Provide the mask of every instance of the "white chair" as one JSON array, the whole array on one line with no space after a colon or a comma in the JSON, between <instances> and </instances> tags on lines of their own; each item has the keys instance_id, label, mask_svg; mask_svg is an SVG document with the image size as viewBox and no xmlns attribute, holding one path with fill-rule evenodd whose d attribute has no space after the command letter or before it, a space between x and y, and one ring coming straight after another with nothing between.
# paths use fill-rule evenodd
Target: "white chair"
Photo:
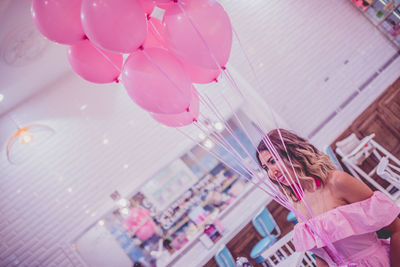
<instances>
[{"instance_id":1,"label":"white chair","mask_svg":"<svg viewBox=\"0 0 400 267\"><path fill-rule=\"evenodd\" d=\"M266 265L270 266L283 267L289 266L300 267L312 266L316 267L316 263L310 252L295 252L293 242L293 230L280 239L270 247L261 254L262 257L266 259Z\"/></svg>"},{"instance_id":2,"label":"white chair","mask_svg":"<svg viewBox=\"0 0 400 267\"><path fill-rule=\"evenodd\" d=\"M377 174L381 177L388 181L390 181L398 188L400 188L400 177L399 172L400 174L400 168L399 168L394 165L389 163L389 158L386 156L381 159L377 167Z\"/></svg>"},{"instance_id":3,"label":"white chair","mask_svg":"<svg viewBox=\"0 0 400 267\"><path fill-rule=\"evenodd\" d=\"M400 161L393 155L374 140L375 134L372 134L362 139L363 140L358 139L353 132L351 135L336 143L337 148L336 149L337 154L341 156L343 164L347 167L353 176L359 179L364 178L377 189L384 193L394 201L399 201L400 195L400 176L396 172L400 173ZM374 155L379 161L377 165L368 173L367 173L359 167L364 161L372 155ZM375 173L390 184L385 188L375 181L372 177Z\"/></svg>"}]
</instances>

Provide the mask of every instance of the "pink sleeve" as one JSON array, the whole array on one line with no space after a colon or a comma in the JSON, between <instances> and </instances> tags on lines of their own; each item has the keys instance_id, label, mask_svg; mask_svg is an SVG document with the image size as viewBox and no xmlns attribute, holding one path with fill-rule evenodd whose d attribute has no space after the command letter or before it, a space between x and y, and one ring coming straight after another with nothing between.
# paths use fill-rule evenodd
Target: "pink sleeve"
<instances>
[{"instance_id":1,"label":"pink sleeve","mask_svg":"<svg viewBox=\"0 0 400 267\"><path fill-rule=\"evenodd\" d=\"M295 226L294 233L294 243L297 251L306 251L316 247L319 248L325 246L325 243L316 235L312 233L312 229L318 232L319 236L323 236L331 243L353 235L357 235L374 232L388 225L393 222L400 212L400 208L388 197L380 191L375 191L371 197L362 201L338 207L315 217L311 219L306 223L299 223Z\"/></svg>"}]
</instances>

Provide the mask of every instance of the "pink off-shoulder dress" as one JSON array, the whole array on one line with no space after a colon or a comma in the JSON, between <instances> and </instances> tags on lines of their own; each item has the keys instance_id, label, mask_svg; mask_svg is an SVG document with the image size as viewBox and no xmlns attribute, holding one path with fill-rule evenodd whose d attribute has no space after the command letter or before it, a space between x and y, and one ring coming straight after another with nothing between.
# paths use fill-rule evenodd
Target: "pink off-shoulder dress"
<instances>
[{"instance_id":1,"label":"pink off-shoulder dress","mask_svg":"<svg viewBox=\"0 0 400 267\"><path fill-rule=\"evenodd\" d=\"M297 251L311 251L324 260L331 266L346 266L371 267L390 267L390 259L389 254L390 248L388 240L378 239L375 232L393 222L400 212L400 208L381 192L375 191L371 197L365 200L338 207L310 219L310 223L318 233L332 243L343 261L346 265L340 265L332 260L324 248L325 244L320 238L312 233L309 226L304 222L296 224L294 231L294 244Z\"/></svg>"}]
</instances>

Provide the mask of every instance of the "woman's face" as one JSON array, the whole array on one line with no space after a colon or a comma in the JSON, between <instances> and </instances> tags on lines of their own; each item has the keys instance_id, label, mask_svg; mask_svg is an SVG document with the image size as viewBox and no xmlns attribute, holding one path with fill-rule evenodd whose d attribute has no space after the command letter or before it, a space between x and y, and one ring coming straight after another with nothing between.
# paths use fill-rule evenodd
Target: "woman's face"
<instances>
[{"instance_id":1,"label":"woman's face","mask_svg":"<svg viewBox=\"0 0 400 267\"><path fill-rule=\"evenodd\" d=\"M285 166L283 162L279 161L276 161L268 151L261 151L259 154L259 158L262 164L262 168L267 171L268 175L271 179L279 182L287 186L288 186L294 182L288 177L291 177L294 181L295 177L292 168L291 168L287 166L287 171L285 170ZM284 177L286 176L289 180L288 180Z\"/></svg>"}]
</instances>

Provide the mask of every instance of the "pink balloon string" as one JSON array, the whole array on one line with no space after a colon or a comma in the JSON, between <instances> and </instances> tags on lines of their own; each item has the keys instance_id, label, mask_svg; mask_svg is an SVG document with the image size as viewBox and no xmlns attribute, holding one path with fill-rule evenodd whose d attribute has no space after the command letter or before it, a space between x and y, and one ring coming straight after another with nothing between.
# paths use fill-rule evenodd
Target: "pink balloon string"
<instances>
[{"instance_id":1,"label":"pink balloon string","mask_svg":"<svg viewBox=\"0 0 400 267\"><path fill-rule=\"evenodd\" d=\"M227 162L219 156L214 152L213 151L209 151L205 146L200 143L198 145L203 149L206 151L207 151L217 159L230 168L236 173L241 176L243 177L243 175L238 169ZM244 176L245 180L246 179L255 186L270 196L274 199L280 204L285 207L286 207L286 203L277 198L276 195L272 194L251 179L247 178L249 177ZM178 128L176 128L179 132L195 143L199 143L196 140Z\"/></svg>"},{"instance_id":2,"label":"pink balloon string","mask_svg":"<svg viewBox=\"0 0 400 267\"><path fill-rule=\"evenodd\" d=\"M218 68L224 75L231 84L233 84L233 87L238 91L242 98L244 98L243 92L241 91L235 83L233 78L230 75L225 66L220 66L218 61L215 56L212 50L205 39L192 19L187 13L181 4L178 0L174 0L178 5L178 6L184 15L188 20L192 26L198 36L207 50L212 59Z\"/></svg>"},{"instance_id":3,"label":"pink balloon string","mask_svg":"<svg viewBox=\"0 0 400 267\"><path fill-rule=\"evenodd\" d=\"M261 179L258 180L261 182L262 182L267 185L268 189L273 193L271 194L270 192L266 192L271 196L279 203L284 206L293 211L296 215L297 216L304 221L306 221L306 219L300 214L298 212L288 201L288 198L284 199L285 198L282 198L280 193L269 186ZM259 178L257 174L258 173L251 172L247 172L252 175L251 176ZM233 152L231 151L235 151L235 150L231 145L230 149L227 149L225 146L226 151ZM247 170L251 170L251 166L246 165ZM214 142L219 143L218 141L213 140ZM229 126L227 123L227 127L229 130ZM241 163L245 162L247 161L241 161ZM244 177L247 179L248 179L246 176ZM244 127L241 128L245 129ZM232 135L234 134L232 133L231 133ZM228 164L227 164L228 166L230 165ZM264 190L263 190L264 192L266 191ZM257 166L259 165L254 165Z\"/></svg>"},{"instance_id":4,"label":"pink balloon string","mask_svg":"<svg viewBox=\"0 0 400 267\"><path fill-rule=\"evenodd\" d=\"M245 97L242 91L239 87L234 79L230 73L228 69L224 68L223 71L228 80L233 87L240 95L242 99L245 99Z\"/></svg>"},{"instance_id":5,"label":"pink balloon string","mask_svg":"<svg viewBox=\"0 0 400 267\"><path fill-rule=\"evenodd\" d=\"M281 162L284 162L269 138L268 135L261 131L263 135L263 140L262 140L267 147L271 155L273 156L274 160ZM283 170L281 165L278 165L279 168L281 172L288 181L290 181L290 187L292 184L296 184L295 180L289 175L285 175L289 173L287 167L283 163ZM294 168L293 169L293 171L297 179L297 185L301 183L300 182L296 172ZM305 205L309 205L308 204L303 197L301 200L303 201ZM304 196L304 191L303 193L301 186L300 196ZM296 192L300 189L295 188L291 188ZM312 209L310 214L311 218L313 216ZM293 165L291 161L290 163L292 167L293 167ZM258 127L259 131L260 130L262 129ZM260 153L260 151L257 152ZM287 151L286 152L288 155Z\"/></svg>"},{"instance_id":6,"label":"pink balloon string","mask_svg":"<svg viewBox=\"0 0 400 267\"><path fill-rule=\"evenodd\" d=\"M235 139L241 146L242 148L247 154L252 161L253 159L254 166L258 166L258 165L254 160L253 158L244 147L242 143L239 139L237 139L229 125L229 124L225 123L222 115L221 115L216 107L211 100L207 97L207 100L204 100L204 98L200 96L200 100L209 108L211 112L215 114L218 119L223 122L224 122L226 128L230 135L232 135ZM265 183L264 179L261 178L263 177L259 177L257 172L252 172L248 174L252 175L250 176L255 176L275 194L279 199L281 198L281 194L276 190L275 191L273 186L272 189L269 184ZM229 149L225 148L228 152L234 155L235 155L234 151L240 158L240 153L236 152L235 148L231 147L233 146L228 145ZM242 157L242 160L238 162L240 163L244 163L246 164L246 162ZM251 166L246 165L248 166L246 166L247 170L252 170ZM288 203L286 198L281 200L285 203ZM221 138L224 140L224 137Z\"/></svg>"},{"instance_id":7,"label":"pink balloon string","mask_svg":"<svg viewBox=\"0 0 400 267\"><path fill-rule=\"evenodd\" d=\"M141 50L144 55L158 71L165 77L166 77L169 82L178 90L181 95L186 101L190 103L192 99L188 99L184 93L181 89L171 78L155 61L151 58L145 50L143 46L142 45L139 49ZM186 109L187 113L189 110L190 104Z\"/></svg>"},{"instance_id":8,"label":"pink balloon string","mask_svg":"<svg viewBox=\"0 0 400 267\"><path fill-rule=\"evenodd\" d=\"M230 109L234 117L245 134L250 141L253 146L256 150L259 155L260 153L260 152L257 147L257 145L253 142L251 137L247 130L244 126L239 118L236 113L236 112L225 96L223 96L223 98ZM280 192L284 192L286 199L287 202L289 200L289 196L287 194L285 190L283 190L281 184L279 183L280 188L281 186L281 190ZM259 164L253 160L256 165L254 166L258 166L258 167L262 174L263 170L263 169L259 167ZM269 176L268 179L270 179ZM279 193L277 194L281 195Z\"/></svg>"},{"instance_id":9,"label":"pink balloon string","mask_svg":"<svg viewBox=\"0 0 400 267\"><path fill-rule=\"evenodd\" d=\"M121 73L121 69L108 57L109 56L105 54L101 49L96 46L97 45L92 44L92 45L106 60L120 73ZM118 77L116 80L117 84L119 82ZM84 39L86 39L90 41L87 37L86 35Z\"/></svg>"},{"instance_id":10,"label":"pink balloon string","mask_svg":"<svg viewBox=\"0 0 400 267\"><path fill-rule=\"evenodd\" d=\"M225 66L221 67L215 57L213 53L207 43L193 21L188 15L180 3L176 0L174 0L178 5L180 9L189 21L208 51L213 60L216 64L220 71L224 73L224 74L231 83L236 91L240 92L241 96L244 96L240 89L234 81L233 77L227 72ZM327 250L328 254L333 256L333 260L336 262L342 263L343 261L338 253L332 244L328 241L326 237L319 235L314 228L313 233L317 234L325 242L327 246ZM241 44L240 40L237 35L236 31L233 30L234 33L239 42L240 47L243 53L244 53L254 75L255 75L258 86L261 89L260 82L252 64L251 63ZM287 152L287 150L279 130L279 127L274 114L272 111L268 101L266 101L267 107L272 116L275 125L278 130L282 142L284 146ZM312 210L308 204L306 204L308 210L312 215ZM292 162L290 161L291 167L294 169ZM304 218L300 213L299 216ZM309 220L303 219L304 222ZM312 224L310 224L312 229L313 229ZM307 201L303 198L302 198L305 202ZM303 193L302 188L300 189Z\"/></svg>"},{"instance_id":11,"label":"pink balloon string","mask_svg":"<svg viewBox=\"0 0 400 267\"><path fill-rule=\"evenodd\" d=\"M292 210L302 221L307 222L311 230L313 230L314 235L318 236L327 246L326 249L327 253L331 256L333 261L339 263L343 263L343 261L335 248L332 243L330 243L327 237L323 233L322 235L317 232L313 226L311 221L307 219L295 209L292 205L288 205L286 202L285 206L288 206L290 210ZM264 136L263 140L266 144L270 152L274 159L282 161L282 159L279 154L274 147L266 134L262 131L260 127L255 127L261 131L262 136ZM297 183L294 182L292 177L288 177L284 175L287 180L292 182L291 187L294 192L301 192L300 195L304 196L304 192L300 184L299 179L294 169L292 162L290 160L291 167L292 167L297 179ZM309 209L311 213L311 218L313 215L311 208L308 203L304 197L302 197L301 199ZM229 104L232 114L236 114L232 107L229 103L225 97L225 101ZM279 182L280 189L281 187L281 192L285 192L286 199L289 199L289 197L283 189ZM212 102L209 98L208 101L212 106ZM279 166L283 174L286 173ZM285 144L284 144L287 155L288 153ZM280 194L275 191L276 196ZM281 134L280 136L281 141L283 141ZM287 173L286 165L284 167ZM244 131L246 127L242 127ZM237 120L240 121L236 115ZM218 109L214 106L215 110ZM234 136L231 132L230 134Z\"/></svg>"},{"instance_id":12,"label":"pink balloon string","mask_svg":"<svg viewBox=\"0 0 400 267\"><path fill-rule=\"evenodd\" d=\"M219 111L214 109L213 109L209 103L200 95L199 94L199 99L210 111L216 115L220 121L224 121L222 117L217 113ZM234 154L235 150L229 143L230 148L228 150L225 146L226 151L227 151L235 156L240 155L237 153L236 155ZM227 141L225 139L222 135L220 140L213 140L217 143L223 143ZM224 122L227 129L228 130L232 133L232 132L230 129L229 125ZM207 136L208 132L203 130L203 131ZM244 162L239 160L239 163L243 163ZM252 172L251 175L253 175ZM255 166L257 166L256 164ZM249 169L251 169L250 167Z\"/></svg>"},{"instance_id":13,"label":"pink balloon string","mask_svg":"<svg viewBox=\"0 0 400 267\"><path fill-rule=\"evenodd\" d=\"M312 225L312 224L308 219L303 221L310 223L310 227L313 231L313 233L320 237L327 247L326 248L327 252L330 256L334 262L342 264L345 263L331 242L329 242L327 236L318 234L316 230ZM243 46L237 33L232 26L232 30L238 42L239 47L244 55L246 60L249 65L254 76L257 84L260 90L262 89L261 83L255 70ZM264 99L267 105L267 107L273 119L274 124L279 134L282 143L288 156L292 168L294 171L294 167L291 161L289 154L287 153L287 149L282 137L278 123L274 114L267 99ZM313 216L313 212L307 200L303 197L304 202L307 209L310 215ZM300 185L300 190L304 196L303 190ZM297 180L298 178L296 172L294 172ZM272 145L272 151L274 148ZM275 154L278 156L280 154Z\"/></svg>"},{"instance_id":14,"label":"pink balloon string","mask_svg":"<svg viewBox=\"0 0 400 267\"><path fill-rule=\"evenodd\" d=\"M276 130L277 128L282 143L288 156L290 164L293 170L296 177L297 183L296 188L292 188L294 192L299 191L302 196L304 196L304 192L302 187L297 185L300 185L299 179L296 172L295 172L293 164L289 155L287 152L287 149L282 137L282 135L279 129L279 126L267 100L265 100L267 103L267 107L273 119ZM330 256L334 262L343 263L343 261L339 254L331 242L329 242L327 236L322 235L318 234L314 227L311 225L310 229L312 229L314 234L320 237L323 242L327 245L327 252ZM238 39L239 45L253 73L260 88L261 88L259 80L254 68L245 51L235 30L232 28L234 32L236 38ZM273 156L282 160L277 152L275 148L269 140L263 137L265 145L266 144L270 151ZM305 197L300 198L304 203L311 217L315 217L308 202ZM312 224L306 219L305 219L303 215L298 212L293 208L292 210L297 216L300 215L299 218L302 218L303 221ZM267 135L262 131L263 136L266 137ZM241 88L234 86L238 91ZM287 180L293 180L291 177ZM262 128L256 127L260 130ZM285 176L286 180L288 178ZM286 168L286 166L283 167Z\"/></svg>"},{"instance_id":15,"label":"pink balloon string","mask_svg":"<svg viewBox=\"0 0 400 267\"><path fill-rule=\"evenodd\" d=\"M207 50L212 59L220 71L221 71L222 73L225 68L224 66L220 66L218 61L215 56L213 52L206 41L196 25L192 19L187 13L180 2L178 0L174 0L175 4L176 2L178 6L184 15L188 20L191 25Z\"/></svg>"},{"instance_id":16,"label":"pink balloon string","mask_svg":"<svg viewBox=\"0 0 400 267\"><path fill-rule=\"evenodd\" d=\"M155 31L156 35L157 36L155 36L158 42L163 43L163 38L161 34L158 30L154 24L151 20L150 14L148 17L148 21L154 31Z\"/></svg>"},{"instance_id":17,"label":"pink balloon string","mask_svg":"<svg viewBox=\"0 0 400 267\"><path fill-rule=\"evenodd\" d=\"M241 50L244 55L246 60L250 67L251 71L253 74L256 80L256 82L260 91L262 88L261 83L255 70L247 54L246 50L245 50L239 37L233 26L232 25L232 30L238 42L240 50ZM279 126L274 113L271 108L271 106L268 100L264 99L267 105L267 107L273 119L274 125L278 132L280 137L280 139L284 147L289 159L291 167L296 177L298 183L300 183L297 174L294 169L291 159L288 153L287 154L287 149L282 137ZM313 216L313 214L312 210L306 201L305 204L310 215ZM241 91L239 87L236 85L237 90ZM279 155L280 154L275 151L277 156L280 157ZM302 188L300 189L303 195L304 195ZM270 148L275 149L273 145L272 147ZM263 136L266 136L265 132ZM233 79L232 75L230 77Z\"/></svg>"}]
</instances>

